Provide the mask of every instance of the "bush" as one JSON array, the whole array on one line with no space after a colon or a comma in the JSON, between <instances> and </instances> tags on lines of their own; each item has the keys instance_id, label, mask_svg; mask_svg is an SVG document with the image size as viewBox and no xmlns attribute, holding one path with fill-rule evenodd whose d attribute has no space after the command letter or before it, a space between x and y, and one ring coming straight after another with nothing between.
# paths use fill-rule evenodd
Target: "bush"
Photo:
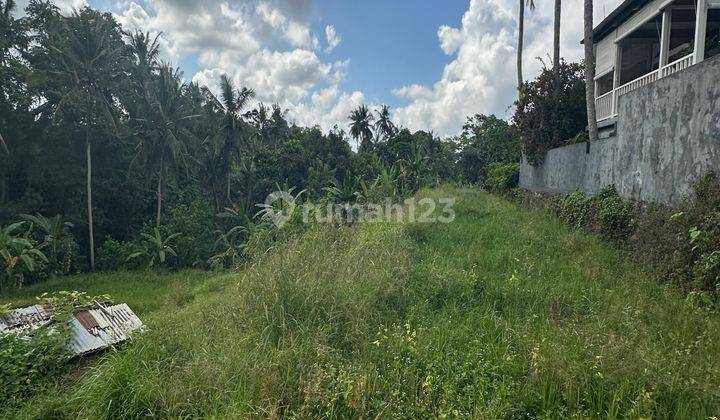
<instances>
[{"instance_id":1,"label":"bush","mask_svg":"<svg viewBox=\"0 0 720 420\"><path fill-rule=\"evenodd\" d=\"M572 227L578 229L590 226L592 197L580 191L575 192L556 198L553 203L553 210L556 216Z\"/></svg>"},{"instance_id":2,"label":"bush","mask_svg":"<svg viewBox=\"0 0 720 420\"><path fill-rule=\"evenodd\" d=\"M108 236L103 243L97 250L96 262L99 270L108 271L137 268L139 265L139 261L127 261L129 256L138 250L138 244L132 241L126 241L120 242Z\"/></svg>"},{"instance_id":3,"label":"bush","mask_svg":"<svg viewBox=\"0 0 720 420\"><path fill-rule=\"evenodd\" d=\"M653 203L642 208L621 199L612 185L604 187L593 197L579 191L557 197L552 201L552 210L557 217L574 228L581 228L599 235L630 251L630 255L661 282L669 282L688 292L708 293L711 299L717 301L720 284L720 179L714 174L710 173L695 183L693 200L674 208Z\"/></svg>"},{"instance_id":4,"label":"bush","mask_svg":"<svg viewBox=\"0 0 720 420\"><path fill-rule=\"evenodd\" d=\"M605 239L617 242L625 240L632 234L634 225L634 210L633 205L622 200L617 193L614 186L610 185L599 190L595 196L590 196L580 191L561 196L555 200L553 208L556 216L572 227L578 229L582 228L598 234Z\"/></svg>"},{"instance_id":5,"label":"bush","mask_svg":"<svg viewBox=\"0 0 720 420\"><path fill-rule=\"evenodd\" d=\"M42 328L28 334L8 334L0 335L0 406L9 405L12 401L35 392L45 384L47 379L62 371L67 359L68 353L66 348L64 335L52 331L46 328Z\"/></svg>"},{"instance_id":6,"label":"bush","mask_svg":"<svg viewBox=\"0 0 720 420\"><path fill-rule=\"evenodd\" d=\"M485 180L485 186L492 191L503 193L517 187L519 182L519 163L493 163L488 166L487 170L488 174Z\"/></svg>"},{"instance_id":7,"label":"bush","mask_svg":"<svg viewBox=\"0 0 720 420\"><path fill-rule=\"evenodd\" d=\"M632 232L634 223L634 210L632 204L626 202L621 199L613 186L608 186L600 189L594 199L597 204L597 218L599 234L603 237L610 240L618 241L627 239Z\"/></svg>"}]
</instances>

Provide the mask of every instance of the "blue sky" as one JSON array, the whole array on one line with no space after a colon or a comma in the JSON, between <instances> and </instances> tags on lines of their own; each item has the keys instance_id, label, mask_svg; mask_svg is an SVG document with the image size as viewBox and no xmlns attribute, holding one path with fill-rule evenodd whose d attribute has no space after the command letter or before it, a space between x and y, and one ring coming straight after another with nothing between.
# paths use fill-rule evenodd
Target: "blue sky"
<instances>
[{"instance_id":1,"label":"blue sky","mask_svg":"<svg viewBox=\"0 0 720 420\"><path fill-rule=\"evenodd\" d=\"M346 2L323 0L317 3L318 13L324 21L332 22L338 32L342 34L342 43L331 53L330 58L340 59L350 56L353 66L359 71L350 71L340 86L346 90L363 90L370 100L396 106L406 102L391 94L392 89L409 84L431 84L441 76L447 57L438 44L437 29L442 25L459 26L463 15L468 7L467 2L459 0L445 1L417 2L416 7L408 7L408 2L380 0ZM369 33L382 33L380 37L369 37Z\"/></svg>"},{"instance_id":2,"label":"blue sky","mask_svg":"<svg viewBox=\"0 0 720 420\"><path fill-rule=\"evenodd\" d=\"M161 33L161 56L181 67L187 80L197 81L216 91L220 74L227 74L237 85L255 88L258 102L275 103L288 110L288 118L301 125L318 125L326 131L337 125L345 129L349 112L362 103L374 108L382 104L390 104L394 123L414 130L426 129L443 136L458 135L466 117L478 113L493 114L509 119L516 91L517 0L202 0L54 0L64 13L88 3L93 7L113 12L125 29ZM540 57L548 58L552 44L552 8L549 3L527 13L524 58L525 79L532 79L541 69ZM581 59L582 0L563 0L561 53L569 62ZM621 0L595 0L596 23ZM19 0L18 5L22 8L28 0Z\"/></svg>"}]
</instances>

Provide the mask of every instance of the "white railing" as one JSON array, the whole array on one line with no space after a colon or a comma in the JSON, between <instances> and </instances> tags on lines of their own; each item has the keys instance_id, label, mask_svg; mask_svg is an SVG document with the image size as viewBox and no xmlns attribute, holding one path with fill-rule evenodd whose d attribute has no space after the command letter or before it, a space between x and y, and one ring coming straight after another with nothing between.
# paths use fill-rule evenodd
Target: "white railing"
<instances>
[{"instance_id":1,"label":"white railing","mask_svg":"<svg viewBox=\"0 0 720 420\"><path fill-rule=\"evenodd\" d=\"M614 90L604 94L595 99L597 120L601 121L605 119L613 117L615 113L614 110L614 102L615 92Z\"/></svg>"},{"instance_id":2,"label":"white railing","mask_svg":"<svg viewBox=\"0 0 720 420\"><path fill-rule=\"evenodd\" d=\"M651 72L632 81L623 85L616 89L618 92L618 96L620 96L656 81L658 78L659 73L657 70Z\"/></svg>"},{"instance_id":3,"label":"white railing","mask_svg":"<svg viewBox=\"0 0 720 420\"><path fill-rule=\"evenodd\" d=\"M695 54L691 53L665 66L660 69L661 77L665 77L687 68L694 64L694 55Z\"/></svg>"},{"instance_id":4,"label":"white railing","mask_svg":"<svg viewBox=\"0 0 720 420\"><path fill-rule=\"evenodd\" d=\"M695 58L694 53L683 57L658 69L653 71L638 78L596 98L596 109L597 121L601 121L616 116L619 97L634 90L647 85L659 79L673 74L690 67L695 64Z\"/></svg>"}]
</instances>

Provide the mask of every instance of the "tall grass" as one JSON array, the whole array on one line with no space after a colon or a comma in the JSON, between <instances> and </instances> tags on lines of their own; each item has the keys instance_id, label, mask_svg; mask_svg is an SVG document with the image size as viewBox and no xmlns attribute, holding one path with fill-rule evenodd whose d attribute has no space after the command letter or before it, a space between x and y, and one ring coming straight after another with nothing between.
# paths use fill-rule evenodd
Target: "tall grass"
<instances>
[{"instance_id":1,"label":"tall grass","mask_svg":"<svg viewBox=\"0 0 720 420\"><path fill-rule=\"evenodd\" d=\"M468 417L708 417L720 411L719 315L648 279L612 249L594 238L567 229L547 215L527 212L509 203L475 190L446 187L422 192L421 196L458 198L455 223L399 225L381 222L341 228L317 227L261 256L239 273L212 278L209 286L181 283L173 293L160 288L147 293L165 296L161 307L145 312L148 331L118 352L108 353L70 385L58 384L57 392L40 395L11 415L22 417L134 418L151 415L163 417Z\"/></svg>"}]
</instances>

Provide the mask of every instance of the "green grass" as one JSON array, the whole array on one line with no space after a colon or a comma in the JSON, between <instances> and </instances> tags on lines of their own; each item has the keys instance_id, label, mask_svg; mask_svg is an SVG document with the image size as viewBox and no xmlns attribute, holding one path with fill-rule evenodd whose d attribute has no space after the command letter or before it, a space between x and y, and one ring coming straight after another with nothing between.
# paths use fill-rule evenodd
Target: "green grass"
<instances>
[{"instance_id":1,"label":"green grass","mask_svg":"<svg viewBox=\"0 0 720 420\"><path fill-rule=\"evenodd\" d=\"M468 417L642 417L707 418L720 412L720 318L716 312L694 305L669 288L654 283L608 245L579 232L571 231L546 214L533 213L479 191L448 187L420 192L420 196L458 197L454 224L369 224L342 229L318 227L254 260L253 264L236 273L220 275L193 271L173 274L121 273L61 279L23 290L8 298L20 303L48 288L78 289L110 294L138 309L149 329L120 351L103 354L92 367L78 370L73 380L66 378L7 414L22 418L134 418L150 415L162 417Z\"/></svg>"}]
</instances>

